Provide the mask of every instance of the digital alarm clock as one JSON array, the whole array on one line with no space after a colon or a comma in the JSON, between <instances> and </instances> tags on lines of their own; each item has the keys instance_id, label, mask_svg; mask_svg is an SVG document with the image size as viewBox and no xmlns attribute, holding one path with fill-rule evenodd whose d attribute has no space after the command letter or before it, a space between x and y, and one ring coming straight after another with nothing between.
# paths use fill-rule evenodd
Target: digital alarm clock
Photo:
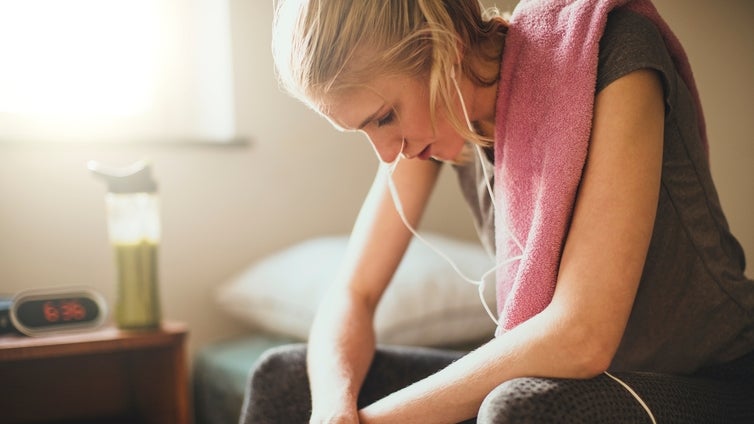
<instances>
[{"instance_id":1,"label":"digital alarm clock","mask_svg":"<svg viewBox=\"0 0 754 424\"><path fill-rule=\"evenodd\" d=\"M10 308L10 319L15 329L29 336L39 336L64 332L92 329L100 326L105 321L107 314L107 308L103 297L93 289L82 287L62 288L29 290L18 293L12 298Z\"/></svg>"}]
</instances>

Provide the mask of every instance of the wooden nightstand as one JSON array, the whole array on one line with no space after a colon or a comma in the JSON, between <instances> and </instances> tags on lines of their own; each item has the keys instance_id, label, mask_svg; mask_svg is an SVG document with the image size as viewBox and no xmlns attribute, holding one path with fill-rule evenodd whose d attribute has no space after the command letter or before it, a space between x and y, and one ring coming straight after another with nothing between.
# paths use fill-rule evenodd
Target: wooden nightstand
<instances>
[{"instance_id":1,"label":"wooden nightstand","mask_svg":"<svg viewBox=\"0 0 754 424\"><path fill-rule=\"evenodd\" d=\"M187 329L183 323L165 322L159 330L134 332L107 328L81 333L34 338L12 335L0 336L0 420L4 423L127 423L186 424L191 422L188 389L188 375L185 348Z\"/></svg>"}]
</instances>

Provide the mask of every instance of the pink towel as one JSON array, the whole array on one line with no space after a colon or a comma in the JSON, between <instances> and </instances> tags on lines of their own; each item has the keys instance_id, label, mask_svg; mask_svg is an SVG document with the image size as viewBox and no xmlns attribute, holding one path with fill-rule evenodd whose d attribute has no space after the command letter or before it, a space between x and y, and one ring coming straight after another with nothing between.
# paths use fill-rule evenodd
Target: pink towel
<instances>
[{"instance_id":1,"label":"pink towel","mask_svg":"<svg viewBox=\"0 0 754 424\"><path fill-rule=\"evenodd\" d=\"M522 0L513 12L503 55L497 107L495 158L496 243L498 263L523 253L523 258L497 270L497 300L501 326L497 334L510 330L543 310L552 301L562 251L586 157L591 126L598 58L599 41L603 33L608 12L617 7L626 7L649 18L660 30L678 70L696 99L701 132L706 143L705 128L697 92L686 56L679 42L649 0ZM522 253L507 233L508 228L525 247Z\"/></svg>"}]
</instances>

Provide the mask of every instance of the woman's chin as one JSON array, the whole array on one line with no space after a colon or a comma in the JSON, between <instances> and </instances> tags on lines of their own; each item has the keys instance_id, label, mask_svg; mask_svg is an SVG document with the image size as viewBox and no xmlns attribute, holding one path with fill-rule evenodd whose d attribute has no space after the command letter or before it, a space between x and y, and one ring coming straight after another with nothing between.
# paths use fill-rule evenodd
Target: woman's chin
<instances>
[{"instance_id":1,"label":"woman's chin","mask_svg":"<svg viewBox=\"0 0 754 424\"><path fill-rule=\"evenodd\" d=\"M433 156L432 158L436 160L454 165L463 165L470 162L473 158L473 145L469 142L464 142L456 152L451 157Z\"/></svg>"}]
</instances>

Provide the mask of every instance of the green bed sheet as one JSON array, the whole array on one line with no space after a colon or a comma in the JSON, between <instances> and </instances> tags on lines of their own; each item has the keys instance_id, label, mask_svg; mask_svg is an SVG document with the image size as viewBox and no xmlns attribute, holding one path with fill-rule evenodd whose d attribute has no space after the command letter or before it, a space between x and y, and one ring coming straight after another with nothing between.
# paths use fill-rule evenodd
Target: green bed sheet
<instances>
[{"instance_id":1,"label":"green bed sheet","mask_svg":"<svg viewBox=\"0 0 754 424\"><path fill-rule=\"evenodd\" d=\"M249 374L260 357L266 350L273 347L296 342L295 340L286 337L263 334L252 334L235 339L211 344L201 349L194 359L192 380L193 384L195 415L195 424L237 424L241 408Z\"/></svg>"}]
</instances>

